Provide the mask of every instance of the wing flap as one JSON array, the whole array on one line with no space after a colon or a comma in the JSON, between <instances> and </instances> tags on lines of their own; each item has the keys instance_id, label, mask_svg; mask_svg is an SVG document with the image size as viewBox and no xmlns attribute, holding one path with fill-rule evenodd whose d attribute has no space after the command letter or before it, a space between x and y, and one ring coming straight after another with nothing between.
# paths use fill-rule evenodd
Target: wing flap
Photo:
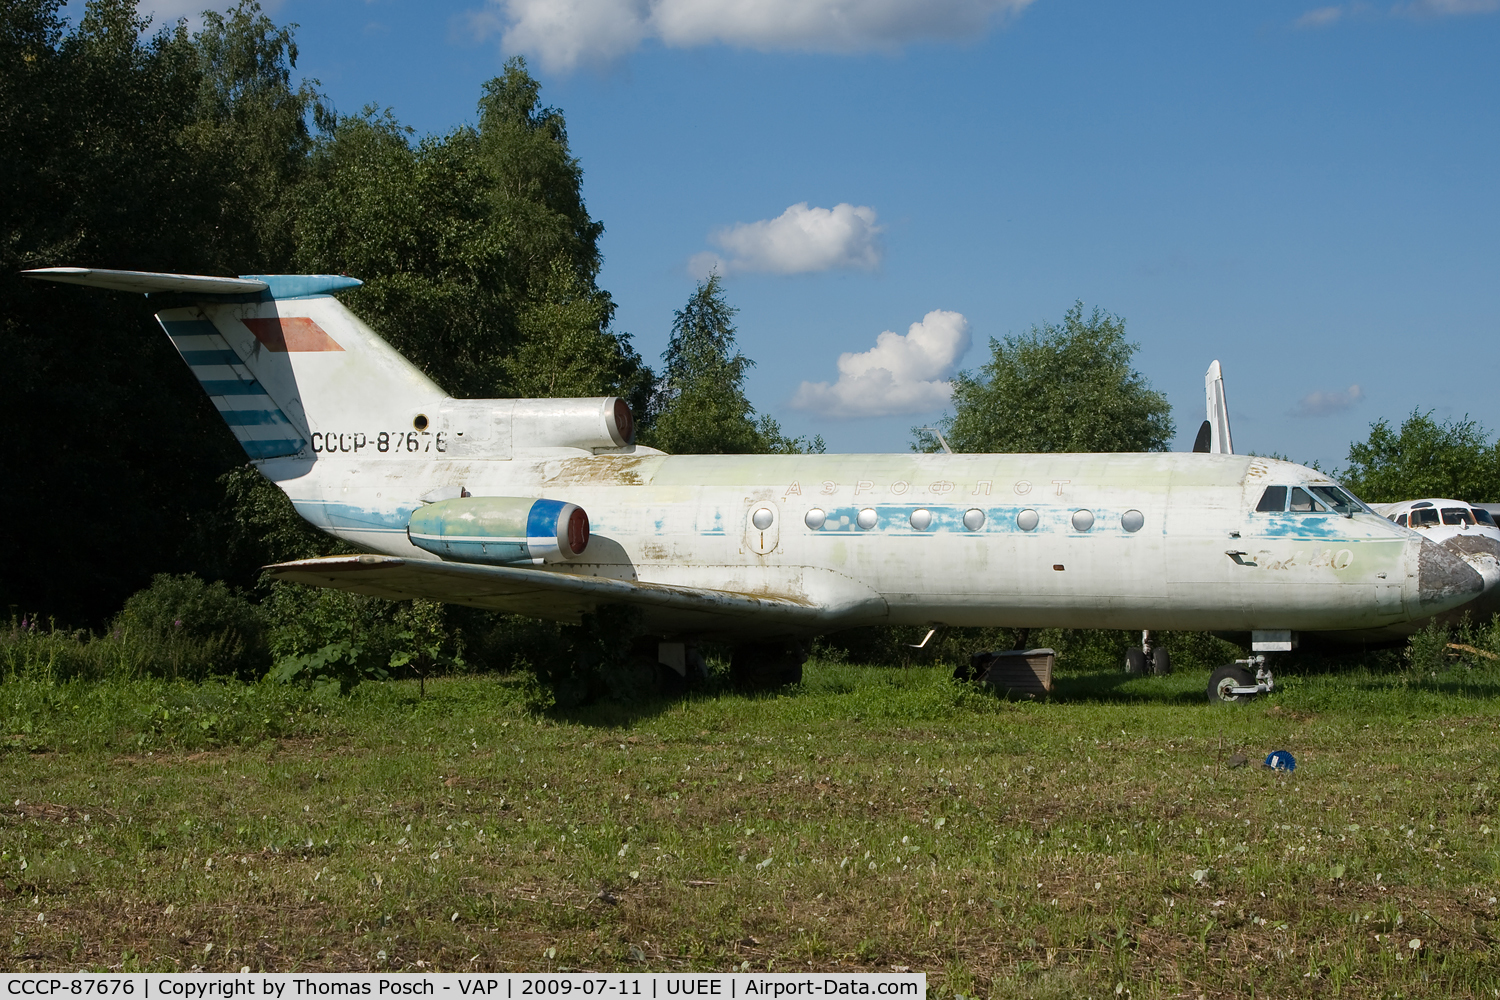
<instances>
[{"instance_id":1,"label":"wing flap","mask_svg":"<svg viewBox=\"0 0 1500 1000\"><path fill-rule=\"evenodd\" d=\"M806 629L821 620L825 610L811 603L707 589L660 585L527 568L450 563L374 555L317 557L266 567L274 579L392 599L430 599L555 620L576 622L580 616L603 604L629 604L643 607L651 618L670 619L670 630L763 631L768 627Z\"/></svg>"}]
</instances>

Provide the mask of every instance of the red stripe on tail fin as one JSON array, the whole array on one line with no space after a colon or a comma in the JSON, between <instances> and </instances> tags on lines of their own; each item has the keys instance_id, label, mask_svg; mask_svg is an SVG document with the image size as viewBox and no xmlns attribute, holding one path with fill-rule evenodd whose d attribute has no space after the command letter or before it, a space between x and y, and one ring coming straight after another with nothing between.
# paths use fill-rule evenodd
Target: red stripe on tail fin
<instances>
[{"instance_id":1,"label":"red stripe on tail fin","mask_svg":"<svg viewBox=\"0 0 1500 1000\"><path fill-rule=\"evenodd\" d=\"M248 318L240 320L268 350L278 353L297 352L342 352L343 348L310 318L303 317L265 318Z\"/></svg>"}]
</instances>

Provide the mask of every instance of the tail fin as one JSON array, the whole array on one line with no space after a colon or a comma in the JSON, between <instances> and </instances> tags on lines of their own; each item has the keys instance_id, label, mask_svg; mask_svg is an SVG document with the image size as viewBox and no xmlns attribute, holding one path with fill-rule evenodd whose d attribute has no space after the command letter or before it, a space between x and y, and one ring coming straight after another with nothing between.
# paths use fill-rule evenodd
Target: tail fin
<instances>
[{"instance_id":1,"label":"tail fin","mask_svg":"<svg viewBox=\"0 0 1500 1000\"><path fill-rule=\"evenodd\" d=\"M252 460L331 457L371 450L429 450L444 392L342 305L331 292L360 285L357 279L331 275L255 275L236 278L57 268L25 272L28 277L147 293L170 292L193 296L195 304L158 311L158 320Z\"/></svg>"},{"instance_id":2,"label":"tail fin","mask_svg":"<svg viewBox=\"0 0 1500 1000\"><path fill-rule=\"evenodd\" d=\"M1211 363L1205 375L1206 404L1207 418L1205 422L1210 430L1210 439L1208 449L1211 453L1232 454L1233 452L1224 382L1220 362L1216 360Z\"/></svg>"}]
</instances>

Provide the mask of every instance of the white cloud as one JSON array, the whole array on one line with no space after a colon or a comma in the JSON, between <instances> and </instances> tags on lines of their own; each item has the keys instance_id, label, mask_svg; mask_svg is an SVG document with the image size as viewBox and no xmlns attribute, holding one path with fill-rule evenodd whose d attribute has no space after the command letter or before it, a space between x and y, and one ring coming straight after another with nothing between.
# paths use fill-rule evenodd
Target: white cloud
<instances>
[{"instance_id":1,"label":"white cloud","mask_svg":"<svg viewBox=\"0 0 1500 1000\"><path fill-rule=\"evenodd\" d=\"M995 19L1022 11L1033 0L488 0L485 10L497 13L504 30L504 49L535 54L549 71L569 71L581 64L603 64L630 51L649 37L678 48L717 44L766 50L775 49L846 52L896 48L918 40L979 38Z\"/></svg>"},{"instance_id":2,"label":"white cloud","mask_svg":"<svg viewBox=\"0 0 1500 1000\"><path fill-rule=\"evenodd\" d=\"M1445 17L1492 13L1500 9L1500 0L1416 0L1414 2L1394 8L1394 12L1399 12L1414 16Z\"/></svg>"},{"instance_id":3,"label":"white cloud","mask_svg":"<svg viewBox=\"0 0 1500 1000\"><path fill-rule=\"evenodd\" d=\"M1293 411L1293 416L1306 417L1326 416L1349 409L1365 397L1360 385L1354 384L1344 391L1314 391L1303 397Z\"/></svg>"},{"instance_id":4,"label":"white cloud","mask_svg":"<svg viewBox=\"0 0 1500 1000\"><path fill-rule=\"evenodd\" d=\"M139 15L151 17L151 31L174 26L179 19L185 19L189 32L200 31L203 26L202 13L208 9L225 15L236 5L236 0L144 0L138 6ZM268 14L274 14L283 4L283 0L270 0L261 4L262 10ZM76 4L80 16L82 4Z\"/></svg>"},{"instance_id":5,"label":"white cloud","mask_svg":"<svg viewBox=\"0 0 1500 1000\"><path fill-rule=\"evenodd\" d=\"M804 202L789 207L778 218L738 224L713 232L709 239L725 253L721 255L706 251L691 259L689 269L700 275L715 267L722 273L741 272L766 272L784 274L816 272L839 268L873 269L879 265L883 253L878 236L885 228L877 224L874 208L841 203L830 209L813 207Z\"/></svg>"},{"instance_id":6,"label":"white cloud","mask_svg":"<svg viewBox=\"0 0 1500 1000\"><path fill-rule=\"evenodd\" d=\"M606 63L631 51L650 33L641 4L630 0L492 0L483 10L475 13L471 22L480 38L489 33L482 30L486 24L503 30L502 45L508 51L535 54L547 69L557 71L571 70L581 63Z\"/></svg>"},{"instance_id":7,"label":"white cloud","mask_svg":"<svg viewBox=\"0 0 1500 1000\"><path fill-rule=\"evenodd\" d=\"M865 417L930 412L947 406L952 390L951 378L971 344L968 320L960 313L934 309L919 322L911 324L905 336L888 330L878 336L876 346L867 352L841 354L838 361L839 378L836 383L803 381L792 401L791 406L831 417Z\"/></svg>"},{"instance_id":8,"label":"white cloud","mask_svg":"<svg viewBox=\"0 0 1500 1000\"><path fill-rule=\"evenodd\" d=\"M1364 0L1354 0L1348 4L1325 6L1307 11L1292 24L1297 28L1324 28L1353 17L1368 18L1388 17L1433 18L1487 14L1500 11L1500 0L1411 0L1380 8Z\"/></svg>"},{"instance_id":9,"label":"white cloud","mask_svg":"<svg viewBox=\"0 0 1500 1000\"><path fill-rule=\"evenodd\" d=\"M1341 6L1325 6L1306 12L1294 22L1296 27L1307 28L1325 27L1335 23L1342 18L1345 12Z\"/></svg>"}]
</instances>

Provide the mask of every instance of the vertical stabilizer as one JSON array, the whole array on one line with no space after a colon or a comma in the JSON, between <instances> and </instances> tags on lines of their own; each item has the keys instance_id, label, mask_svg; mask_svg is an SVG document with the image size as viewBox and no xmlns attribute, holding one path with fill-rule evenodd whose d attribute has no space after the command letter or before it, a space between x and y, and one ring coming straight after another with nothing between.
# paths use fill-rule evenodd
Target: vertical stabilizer
<instances>
[{"instance_id":1,"label":"vertical stabilizer","mask_svg":"<svg viewBox=\"0 0 1500 1000\"><path fill-rule=\"evenodd\" d=\"M213 301L159 312L156 317L252 459L355 456L370 452L432 452L443 391L329 294L284 298L264 296L251 301Z\"/></svg>"},{"instance_id":2,"label":"vertical stabilizer","mask_svg":"<svg viewBox=\"0 0 1500 1000\"><path fill-rule=\"evenodd\" d=\"M157 319L253 461L335 459L377 452L413 455L441 453L444 443L436 425L445 393L342 305L331 293L360 286L360 280L341 275L252 275L228 277L54 266L21 272L27 278L115 290L168 295L194 304L160 310ZM273 480L302 472L283 468L275 475L263 468Z\"/></svg>"},{"instance_id":3,"label":"vertical stabilizer","mask_svg":"<svg viewBox=\"0 0 1500 1000\"><path fill-rule=\"evenodd\" d=\"M1214 360L1208 368L1205 378L1206 400L1206 421L1210 432L1207 450L1211 453L1226 454L1233 454L1230 426L1224 383L1219 360Z\"/></svg>"}]
</instances>

